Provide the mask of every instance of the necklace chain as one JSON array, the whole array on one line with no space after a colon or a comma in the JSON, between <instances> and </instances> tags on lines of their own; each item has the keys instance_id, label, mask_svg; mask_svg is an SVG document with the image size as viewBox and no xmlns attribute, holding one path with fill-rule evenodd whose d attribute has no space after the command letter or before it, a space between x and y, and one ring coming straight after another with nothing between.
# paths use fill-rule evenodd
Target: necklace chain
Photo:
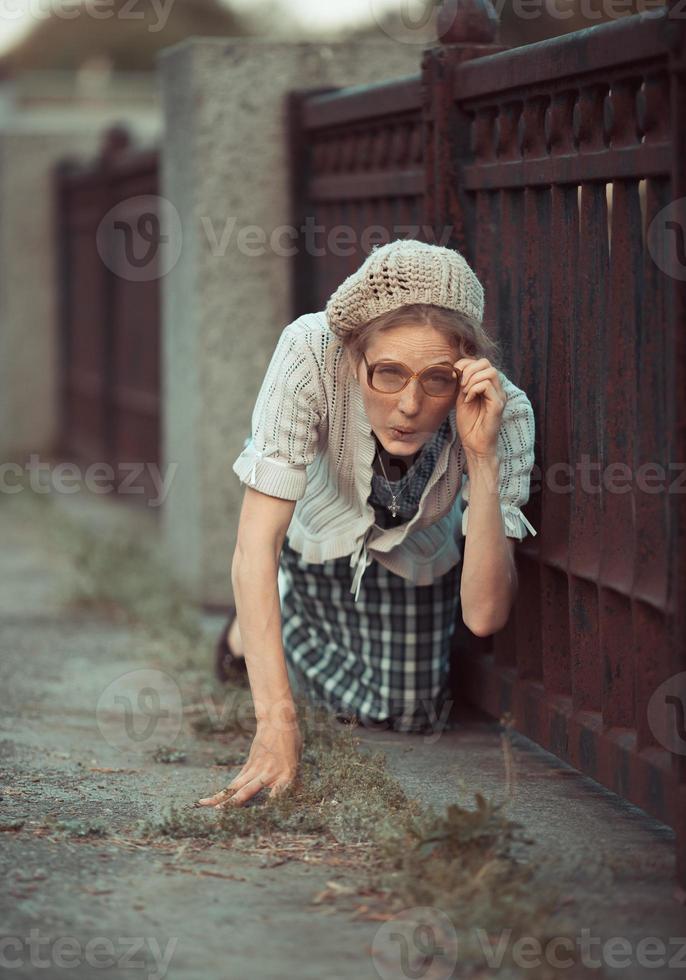
<instances>
[{"instance_id":1,"label":"necklace chain","mask_svg":"<svg viewBox=\"0 0 686 980\"><path fill-rule=\"evenodd\" d=\"M384 467L380 451L378 455L379 460L388 489L391 495L391 504L389 509L393 518L397 517L398 512L397 501L407 487L407 483L397 495L393 492Z\"/></svg>"}]
</instances>

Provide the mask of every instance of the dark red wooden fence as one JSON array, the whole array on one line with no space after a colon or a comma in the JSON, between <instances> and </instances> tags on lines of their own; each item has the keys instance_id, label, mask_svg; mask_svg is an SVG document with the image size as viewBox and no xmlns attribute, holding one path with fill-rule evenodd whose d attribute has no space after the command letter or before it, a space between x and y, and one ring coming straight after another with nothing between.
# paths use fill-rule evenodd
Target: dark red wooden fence
<instances>
[{"instance_id":1,"label":"dark red wooden fence","mask_svg":"<svg viewBox=\"0 0 686 980\"><path fill-rule=\"evenodd\" d=\"M323 308L326 298L360 263L362 250L368 252L374 243L388 240L388 228L396 228L398 237L419 237L407 234L407 229L420 229L424 219L424 151L421 78L412 76L373 86L324 91L315 97L311 92L293 92L291 106L293 166L293 227L309 224L310 230L302 233L294 260L295 280L293 292L297 313Z\"/></svg>"},{"instance_id":2,"label":"dark red wooden fence","mask_svg":"<svg viewBox=\"0 0 686 980\"><path fill-rule=\"evenodd\" d=\"M538 532L517 546L520 591L507 628L487 640L460 638L455 664L460 692L495 717L511 710L518 730L677 830L679 877L686 883L686 735L683 731L684 691L677 678L685 670L686 528L683 491L674 490L675 465L686 465L685 284L667 265L679 242L678 220L669 232L660 209L686 195L686 22L665 8L508 51L494 43L494 12L483 0L483 15L463 19L452 2L443 5L439 21L441 44L424 51L419 74L380 85L298 95L293 99L295 224L308 217L328 231L341 222L352 229L355 245L345 259L326 249L316 257L301 239L297 269L295 313L322 308L337 283L363 260L373 241L412 236L456 247L473 263L486 289L486 321L508 353L509 375L531 398L537 421L536 467L526 512ZM643 473L644 463L664 467L660 490ZM361 232L374 224L387 234L362 242ZM670 681L681 693L672 700L659 685ZM398 229L403 223L417 226L413 234ZM686 209L681 210L681 252Z\"/></svg>"},{"instance_id":3,"label":"dark red wooden fence","mask_svg":"<svg viewBox=\"0 0 686 980\"><path fill-rule=\"evenodd\" d=\"M126 132L116 127L108 132L98 159L87 165L64 161L56 171L55 185L61 361L61 424L60 455L85 465L103 463L110 467L113 488L133 503L145 503L156 496L149 466L160 465L159 351L160 339L160 296L158 276L148 270L143 279L138 271L129 274L115 259L121 248L121 238L140 221L147 221L155 208L158 180L158 156L155 150L132 150ZM118 204L119 225L103 219ZM100 486L108 482L101 474Z\"/></svg>"}]
</instances>

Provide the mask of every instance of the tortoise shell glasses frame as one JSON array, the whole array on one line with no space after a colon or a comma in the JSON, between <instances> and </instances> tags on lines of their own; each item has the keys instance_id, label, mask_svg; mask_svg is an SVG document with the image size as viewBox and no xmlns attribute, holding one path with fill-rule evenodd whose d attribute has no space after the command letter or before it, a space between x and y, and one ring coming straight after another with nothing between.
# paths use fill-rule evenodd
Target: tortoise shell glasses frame
<instances>
[{"instance_id":1,"label":"tortoise shell glasses frame","mask_svg":"<svg viewBox=\"0 0 686 980\"><path fill-rule=\"evenodd\" d=\"M370 365L365 353L362 354L367 370L367 380L370 388L381 393L391 393L396 394L404 390L412 379L417 378L424 392L430 397L445 397L449 394L454 394L457 390L461 373L458 369L451 367L454 383L452 391L441 393L429 392L424 384L423 376L428 372L448 366L447 363L430 365L418 372L412 372L408 366L401 362L389 360L378 361ZM405 382L398 388L392 391L381 389L374 385L373 379L376 368L394 366L401 368L407 376Z\"/></svg>"}]
</instances>

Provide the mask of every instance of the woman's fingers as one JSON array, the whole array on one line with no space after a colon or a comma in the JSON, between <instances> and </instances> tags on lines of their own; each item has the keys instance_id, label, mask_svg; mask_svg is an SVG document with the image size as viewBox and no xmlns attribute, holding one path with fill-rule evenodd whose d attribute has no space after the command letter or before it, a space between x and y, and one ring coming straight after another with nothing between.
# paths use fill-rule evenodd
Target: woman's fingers
<instances>
[{"instance_id":1,"label":"woman's fingers","mask_svg":"<svg viewBox=\"0 0 686 980\"><path fill-rule=\"evenodd\" d=\"M256 765L250 765L246 763L243 768L225 788L212 796L198 800L197 805L212 806L216 808L235 801L239 804L249 797L243 796L236 800L238 793L242 791L244 787L256 785L256 789L249 795L252 795L262 787L256 784L256 780L262 780L262 785L266 785L268 781L262 770L258 770Z\"/></svg>"},{"instance_id":2,"label":"woman's fingers","mask_svg":"<svg viewBox=\"0 0 686 980\"><path fill-rule=\"evenodd\" d=\"M199 799L196 804L206 806L215 806L222 802L235 791L227 787L211 797Z\"/></svg>"},{"instance_id":3,"label":"woman's fingers","mask_svg":"<svg viewBox=\"0 0 686 980\"><path fill-rule=\"evenodd\" d=\"M273 785L269 794L270 798L275 797L280 795L288 789L292 784L294 780L288 779L279 780Z\"/></svg>"},{"instance_id":4,"label":"woman's fingers","mask_svg":"<svg viewBox=\"0 0 686 980\"><path fill-rule=\"evenodd\" d=\"M240 806L257 794L264 788L271 789L270 796L276 796L286 788L296 778L300 762L300 754L302 747L302 737L299 729L283 731L267 725L255 736L248 759L229 785L215 795L196 801L195 806L210 806L219 809L229 806Z\"/></svg>"},{"instance_id":5,"label":"woman's fingers","mask_svg":"<svg viewBox=\"0 0 686 980\"><path fill-rule=\"evenodd\" d=\"M240 787L235 793L218 804L216 808L224 808L228 806L240 806L259 792L263 788L267 785L266 781L259 775L251 779Z\"/></svg>"},{"instance_id":6,"label":"woman's fingers","mask_svg":"<svg viewBox=\"0 0 686 980\"><path fill-rule=\"evenodd\" d=\"M252 778L252 774L246 773L247 764L234 778L227 786L217 793L210 797L197 800L197 804L208 806L216 806L224 801L238 790L248 779Z\"/></svg>"},{"instance_id":7,"label":"woman's fingers","mask_svg":"<svg viewBox=\"0 0 686 980\"><path fill-rule=\"evenodd\" d=\"M494 369L490 369L484 372L480 372L470 381L462 392L465 401L468 401L476 394L487 392L490 397L501 400L504 404L506 398Z\"/></svg>"},{"instance_id":8,"label":"woman's fingers","mask_svg":"<svg viewBox=\"0 0 686 980\"><path fill-rule=\"evenodd\" d=\"M474 398L477 394L486 393L492 385L490 381L486 380L487 381L473 382L465 396L465 402L468 402Z\"/></svg>"},{"instance_id":9,"label":"woman's fingers","mask_svg":"<svg viewBox=\"0 0 686 980\"><path fill-rule=\"evenodd\" d=\"M471 358L467 359L460 359L452 364L460 373L460 386L467 387L471 379L477 374L485 370L487 371L493 367L487 358L480 358L478 359ZM464 367L460 368L458 366L462 362Z\"/></svg>"},{"instance_id":10,"label":"woman's fingers","mask_svg":"<svg viewBox=\"0 0 686 980\"><path fill-rule=\"evenodd\" d=\"M461 383L461 390L465 395L473 388L474 384L489 380L495 382L497 377L497 373L495 368L490 363L487 367L471 372L463 377L464 384Z\"/></svg>"},{"instance_id":11,"label":"woman's fingers","mask_svg":"<svg viewBox=\"0 0 686 980\"><path fill-rule=\"evenodd\" d=\"M499 389L495 387L491 381L487 381L475 384L465 399L465 402L473 402L478 394L485 395L487 400L502 411L506 402L506 398L501 393Z\"/></svg>"}]
</instances>

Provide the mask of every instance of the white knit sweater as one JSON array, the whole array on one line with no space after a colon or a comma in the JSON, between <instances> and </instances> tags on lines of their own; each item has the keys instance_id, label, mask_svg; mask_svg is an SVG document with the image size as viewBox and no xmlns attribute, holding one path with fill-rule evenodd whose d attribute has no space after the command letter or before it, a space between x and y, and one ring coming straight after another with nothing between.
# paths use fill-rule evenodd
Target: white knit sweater
<instances>
[{"instance_id":1,"label":"white knit sweater","mask_svg":"<svg viewBox=\"0 0 686 980\"><path fill-rule=\"evenodd\" d=\"M457 434L454 406L449 415L453 439L444 446L424 490L416 513L408 522L384 530L376 525L374 507L366 501L370 493L376 447L359 385L351 371L339 340L331 332L323 311L303 315L283 328L258 394L252 415L252 435L231 467L241 481L269 495L297 501L287 535L290 545L309 562L317 563L351 554L352 588L356 601L364 572L374 558L389 570L420 585L430 584L462 559L461 537L467 534L469 483L463 447ZM499 376L507 398L498 439L498 454L500 458L499 496L506 534L521 541L528 531L537 534L520 509L529 499L530 474L534 463L534 413L527 395L500 372ZM324 355L330 343L336 346L324 369Z\"/></svg>"}]
</instances>

